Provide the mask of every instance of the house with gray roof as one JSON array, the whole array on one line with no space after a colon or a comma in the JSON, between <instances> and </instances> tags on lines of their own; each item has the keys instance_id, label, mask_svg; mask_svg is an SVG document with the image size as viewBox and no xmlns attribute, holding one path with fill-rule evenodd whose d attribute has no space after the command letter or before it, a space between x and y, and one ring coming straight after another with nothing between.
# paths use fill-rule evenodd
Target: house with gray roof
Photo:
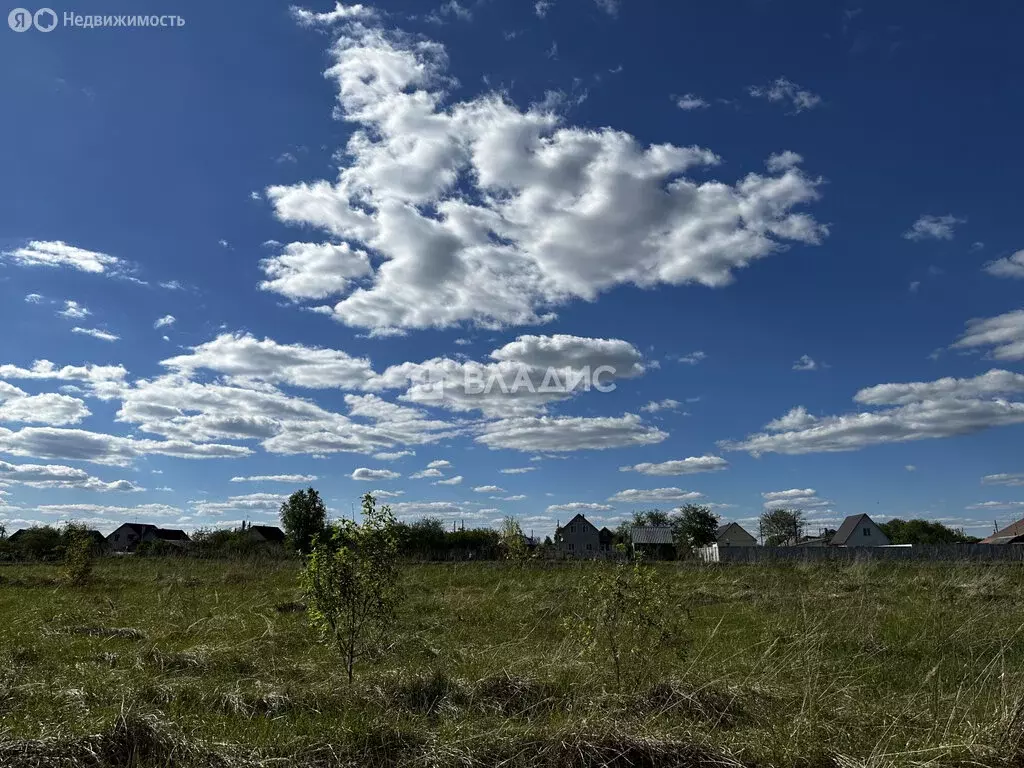
<instances>
[{"instance_id":1,"label":"house with gray roof","mask_svg":"<svg viewBox=\"0 0 1024 768\"><path fill-rule=\"evenodd\" d=\"M563 526L556 527L554 542L558 552L567 557L582 558L593 558L602 556L601 532L582 514L578 514Z\"/></svg>"},{"instance_id":2,"label":"house with gray roof","mask_svg":"<svg viewBox=\"0 0 1024 768\"><path fill-rule=\"evenodd\" d=\"M829 546L858 547L890 546L891 542L887 535L875 524L867 514L855 514L847 517L829 542Z\"/></svg>"}]
</instances>

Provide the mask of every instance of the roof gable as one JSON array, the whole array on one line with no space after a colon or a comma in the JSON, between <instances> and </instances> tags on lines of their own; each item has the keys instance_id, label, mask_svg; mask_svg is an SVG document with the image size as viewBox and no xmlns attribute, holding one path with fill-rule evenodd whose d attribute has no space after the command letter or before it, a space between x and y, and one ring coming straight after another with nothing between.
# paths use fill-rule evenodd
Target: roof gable
<instances>
[{"instance_id":1,"label":"roof gable","mask_svg":"<svg viewBox=\"0 0 1024 768\"><path fill-rule=\"evenodd\" d=\"M588 526L596 531L597 531L596 527L588 520L586 518L583 514L579 513L571 519L563 526L560 527L564 528L573 524L582 524Z\"/></svg>"},{"instance_id":2,"label":"roof gable","mask_svg":"<svg viewBox=\"0 0 1024 768\"><path fill-rule=\"evenodd\" d=\"M157 530L156 526L151 524L135 523L122 523L111 535L125 528L140 538L142 538L147 532Z\"/></svg>"},{"instance_id":3,"label":"roof gable","mask_svg":"<svg viewBox=\"0 0 1024 768\"><path fill-rule=\"evenodd\" d=\"M883 537L887 539L884 533L871 519L867 514L862 514L851 515L845 518L842 524L830 541L830 545L842 545L846 544L855 531L863 525L869 525L878 530L879 534Z\"/></svg>"},{"instance_id":4,"label":"roof gable","mask_svg":"<svg viewBox=\"0 0 1024 768\"><path fill-rule=\"evenodd\" d=\"M274 542L283 542L285 539L285 533L279 528L275 526L255 525L250 525L246 530L256 532L266 540Z\"/></svg>"},{"instance_id":5,"label":"roof gable","mask_svg":"<svg viewBox=\"0 0 1024 768\"><path fill-rule=\"evenodd\" d=\"M716 540L720 540L726 535L731 532L736 532L749 538L756 541L753 535L736 522L730 522L718 527L716 531Z\"/></svg>"},{"instance_id":6,"label":"roof gable","mask_svg":"<svg viewBox=\"0 0 1024 768\"><path fill-rule=\"evenodd\" d=\"M673 544L672 528L668 526L633 526L630 532L632 544Z\"/></svg>"},{"instance_id":7,"label":"roof gable","mask_svg":"<svg viewBox=\"0 0 1024 768\"><path fill-rule=\"evenodd\" d=\"M189 541L189 538L184 531L177 529L163 529L157 528L152 533L159 539L163 541Z\"/></svg>"}]
</instances>

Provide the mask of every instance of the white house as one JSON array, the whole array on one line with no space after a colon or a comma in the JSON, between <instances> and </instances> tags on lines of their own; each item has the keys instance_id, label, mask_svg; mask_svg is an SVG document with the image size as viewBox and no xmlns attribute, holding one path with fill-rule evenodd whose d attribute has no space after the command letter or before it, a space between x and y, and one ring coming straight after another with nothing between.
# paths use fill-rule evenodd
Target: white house
<instances>
[{"instance_id":1,"label":"white house","mask_svg":"<svg viewBox=\"0 0 1024 768\"><path fill-rule=\"evenodd\" d=\"M875 524L867 514L858 514L847 517L829 542L829 546L856 547L866 547L889 546L891 542L887 535Z\"/></svg>"},{"instance_id":2,"label":"white house","mask_svg":"<svg viewBox=\"0 0 1024 768\"><path fill-rule=\"evenodd\" d=\"M599 530L582 515L578 514L563 526L557 527L554 542L559 552L570 557L599 557L602 552L602 544Z\"/></svg>"}]
</instances>

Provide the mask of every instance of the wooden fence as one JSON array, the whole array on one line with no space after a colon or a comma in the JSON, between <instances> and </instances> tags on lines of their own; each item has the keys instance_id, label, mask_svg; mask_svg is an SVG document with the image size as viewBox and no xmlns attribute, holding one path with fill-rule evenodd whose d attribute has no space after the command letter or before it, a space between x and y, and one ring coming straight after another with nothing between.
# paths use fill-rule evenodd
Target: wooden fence
<instances>
[{"instance_id":1,"label":"wooden fence","mask_svg":"<svg viewBox=\"0 0 1024 768\"><path fill-rule=\"evenodd\" d=\"M917 545L909 547L719 547L716 558L706 558L713 562L728 563L760 563L784 561L802 562L825 561L851 562L861 560L932 561L1024 561L1024 545L951 544L947 545Z\"/></svg>"}]
</instances>

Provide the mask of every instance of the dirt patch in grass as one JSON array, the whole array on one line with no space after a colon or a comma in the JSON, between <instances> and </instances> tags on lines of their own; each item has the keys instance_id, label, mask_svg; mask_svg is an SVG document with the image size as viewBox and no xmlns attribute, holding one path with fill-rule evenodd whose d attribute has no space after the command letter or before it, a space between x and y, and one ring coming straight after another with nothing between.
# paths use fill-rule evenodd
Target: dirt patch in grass
<instances>
[{"instance_id":1,"label":"dirt patch in grass","mask_svg":"<svg viewBox=\"0 0 1024 768\"><path fill-rule=\"evenodd\" d=\"M756 714L767 702L766 696L737 688L709 686L695 686L682 681L664 681L655 685L635 702L639 710L651 713L676 715L717 728L729 728L753 722L756 718Z\"/></svg>"},{"instance_id":2,"label":"dirt patch in grass","mask_svg":"<svg viewBox=\"0 0 1024 768\"><path fill-rule=\"evenodd\" d=\"M473 705L482 710L503 715L527 715L569 707L571 698L567 691L553 683L508 675L499 675L480 680L473 687L471 695Z\"/></svg>"},{"instance_id":3,"label":"dirt patch in grass","mask_svg":"<svg viewBox=\"0 0 1024 768\"><path fill-rule=\"evenodd\" d=\"M397 678L385 682L379 689L385 702L410 712L422 714L435 714L444 709L451 710L465 707L469 700L465 685L460 681L452 679L442 671L435 671L428 674Z\"/></svg>"}]
</instances>

